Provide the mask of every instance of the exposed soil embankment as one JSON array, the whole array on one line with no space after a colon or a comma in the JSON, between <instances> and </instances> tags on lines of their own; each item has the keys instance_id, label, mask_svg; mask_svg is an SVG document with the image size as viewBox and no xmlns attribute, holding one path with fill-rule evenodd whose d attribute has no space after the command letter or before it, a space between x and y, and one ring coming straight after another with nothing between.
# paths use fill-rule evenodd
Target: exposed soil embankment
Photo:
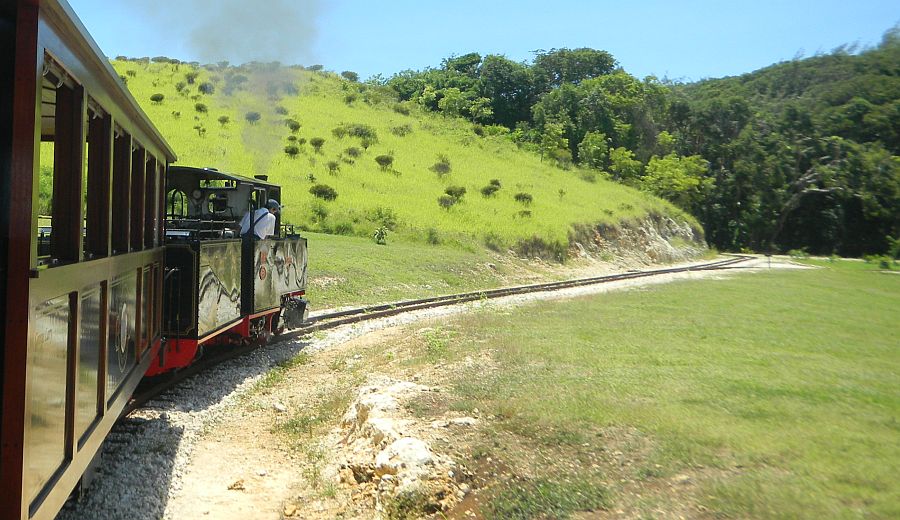
<instances>
[{"instance_id":1,"label":"exposed soil embankment","mask_svg":"<svg viewBox=\"0 0 900 520\"><path fill-rule=\"evenodd\" d=\"M641 220L621 222L617 225L604 224L575 226L569 237L570 247L570 255L587 256L596 256L602 258L617 257L646 264L655 263L668 263L689 260L703 254L707 249L702 230L685 221L679 221L667 216L656 214L651 214Z\"/></svg>"},{"instance_id":2,"label":"exposed soil embankment","mask_svg":"<svg viewBox=\"0 0 900 520\"><path fill-rule=\"evenodd\" d=\"M514 248L515 254L527 258L537 258L548 261L562 262L570 258L595 258L607 261L617 259L630 264L670 263L694 259L703 254L707 249L702 230L686 221L655 213L651 213L640 220L626 220L613 225L604 223L575 225L569 233L568 244L553 242L549 243L538 237L519 241Z\"/></svg>"}]
</instances>

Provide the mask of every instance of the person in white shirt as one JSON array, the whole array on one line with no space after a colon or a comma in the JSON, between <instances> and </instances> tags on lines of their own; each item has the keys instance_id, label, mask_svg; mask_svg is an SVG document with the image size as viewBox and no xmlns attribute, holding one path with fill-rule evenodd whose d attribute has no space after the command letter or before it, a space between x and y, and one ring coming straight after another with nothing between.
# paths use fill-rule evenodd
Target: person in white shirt
<instances>
[{"instance_id":1,"label":"person in white shirt","mask_svg":"<svg viewBox=\"0 0 900 520\"><path fill-rule=\"evenodd\" d=\"M269 199L266 203L264 207L258 209L252 213L252 218L249 211L245 214L240 223L240 237L249 236L251 227L253 228L253 233L257 238L262 239L266 238L275 234L276 218L276 214L280 212L281 207L279 203L273 199Z\"/></svg>"}]
</instances>

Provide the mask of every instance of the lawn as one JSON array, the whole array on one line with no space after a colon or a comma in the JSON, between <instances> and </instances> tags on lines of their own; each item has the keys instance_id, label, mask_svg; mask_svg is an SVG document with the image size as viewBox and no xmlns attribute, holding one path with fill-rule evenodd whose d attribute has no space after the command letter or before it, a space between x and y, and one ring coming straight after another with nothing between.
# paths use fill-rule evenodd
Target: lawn
<instances>
[{"instance_id":1,"label":"lawn","mask_svg":"<svg viewBox=\"0 0 900 520\"><path fill-rule=\"evenodd\" d=\"M526 517L560 510L542 494L543 485L584 487L584 478L605 491L606 508L652 517L667 512L735 518L900 518L900 357L899 346L900 277L860 262L838 261L819 269L749 273L701 281L689 281L501 312L471 314L441 324L438 330L410 336L421 354L408 361L413 365L433 364L436 356L447 361L490 354L491 363L452 375L451 408L497 418L484 428L485 442L476 458L499 461L529 483L500 484L484 510L495 517ZM542 458L557 461L536 466L527 462Z\"/></svg>"}]
</instances>

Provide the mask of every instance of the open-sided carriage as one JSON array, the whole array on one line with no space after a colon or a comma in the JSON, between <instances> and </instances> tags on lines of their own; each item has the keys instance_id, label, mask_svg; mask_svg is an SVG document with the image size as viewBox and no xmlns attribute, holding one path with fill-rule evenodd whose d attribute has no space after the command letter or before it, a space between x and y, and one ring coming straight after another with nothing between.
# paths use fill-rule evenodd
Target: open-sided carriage
<instances>
[{"instance_id":1,"label":"open-sided carriage","mask_svg":"<svg viewBox=\"0 0 900 520\"><path fill-rule=\"evenodd\" d=\"M0 214L0 357L2 364L2 407L0 411L0 517L11 519L52 518L76 486L161 345L162 286L164 261L163 228L164 174L175 155L129 93L70 8L63 0L13 0L0 3Z\"/></svg>"}]
</instances>

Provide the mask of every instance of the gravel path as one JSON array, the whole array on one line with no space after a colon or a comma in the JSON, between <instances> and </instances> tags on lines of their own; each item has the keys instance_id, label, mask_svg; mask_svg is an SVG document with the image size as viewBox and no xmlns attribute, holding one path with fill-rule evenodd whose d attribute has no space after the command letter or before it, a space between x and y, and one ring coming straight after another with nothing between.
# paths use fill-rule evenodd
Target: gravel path
<instances>
[{"instance_id":1,"label":"gravel path","mask_svg":"<svg viewBox=\"0 0 900 520\"><path fill-rule=\"evenodd\" d=\"M734 273L768 268L766 258L740 264L751 269L680 273L539 293L520 295L414 312L341 327L322 335L271 345L225 363L193 378L134 413L116 426L102 448L103 460L96 479L80 502L67 504L57 520L154 519L180 519L185 517L168 507L171 499L181 495L182 476L191 463L194 445L221 420L239 412L240 399L273 367L303 351L311 353L343 343L374 331L436 317L449 316L482 308L501 308L539 301L555 300L682 280L729 276ZM786 261L772 259L772 268L801 267Z\"/></svg>"}]
</instances>

